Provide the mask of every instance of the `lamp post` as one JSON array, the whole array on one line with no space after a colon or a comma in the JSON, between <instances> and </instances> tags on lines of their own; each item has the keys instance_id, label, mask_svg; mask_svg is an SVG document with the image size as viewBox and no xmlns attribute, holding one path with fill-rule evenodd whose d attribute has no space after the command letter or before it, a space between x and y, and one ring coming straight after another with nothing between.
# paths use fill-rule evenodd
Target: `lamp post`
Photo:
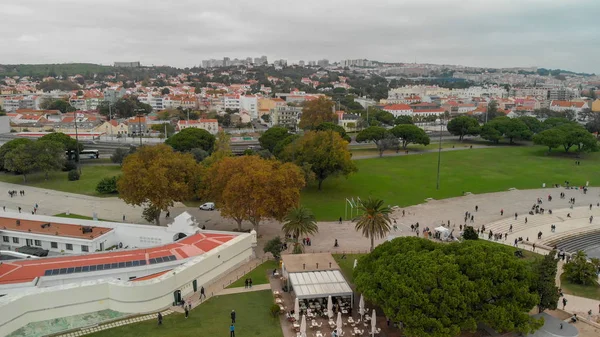
<instances>
[{"instance_id":1,"label":"lamp post","mask_svg":"<svg viewBox=\"0 0 600 337\"><path fill-rule=\"evenodd\" d=\"M444 122L443 124L443 119L440 119L440 128L439 141L438 158L437 173L437 177L436 190L439 190L440 184L440 174L441 160L442 140L442 134L443 128Z\"/></svg>"},{"instance_id":2,"label":"lamp post","mask_svg":"<svg viewBox=\"0 0 600 337\"><path fill-rule=\"evenodd\" d=\"M79 172L81 174L80 155L79 145L78 138L77 116L77 112L75 111L74 111L74 121L75 125L76 145L76 154L75 152L76 158L76 165Z\"/></svg>"}]
</instances>

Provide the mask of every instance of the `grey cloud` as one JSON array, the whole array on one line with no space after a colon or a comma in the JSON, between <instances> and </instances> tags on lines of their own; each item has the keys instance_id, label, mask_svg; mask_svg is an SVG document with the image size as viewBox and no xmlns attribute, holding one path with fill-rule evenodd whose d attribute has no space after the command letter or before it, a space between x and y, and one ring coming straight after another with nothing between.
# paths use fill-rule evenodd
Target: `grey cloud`
<instances>
[{"instance_id":1,"label":"grey cloud","mask_svg":"<svg viewBox=\"0 0 600 337\"><path fill-rule=\"evenodd\" d=\"M296 60L363 58L394 62L422 62L502 67L515 66L539 66L600 73L600 69L594 55L600 55L599 24L595 16L600 10L600 0L388 0L307 0L303 1L277 0L234 1L196 0L163 1L153 0L21 0L11 5L5 5L0 13L1 63L90 62L108 64L118 60L139 60L145 64L168 64L178 66L194 66L204 58L239 57L267 55L272 59L281 58Z\"/></svg>"}]
</instances>

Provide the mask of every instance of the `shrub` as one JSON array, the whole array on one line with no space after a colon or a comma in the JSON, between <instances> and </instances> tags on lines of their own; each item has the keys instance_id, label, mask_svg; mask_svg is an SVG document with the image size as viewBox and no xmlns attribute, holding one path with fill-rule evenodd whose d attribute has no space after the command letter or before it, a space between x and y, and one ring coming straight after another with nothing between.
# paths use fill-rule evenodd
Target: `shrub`
<instances>
[{"instance_id":1,"label":"shrub","mask_svg":"<svg viewBox=\"0 0 600 337\"><path fill-rule=\"evenodd\" d=\"M278 317L279 313L280 315L280 309L279 305L275 304L272 304L270 308L270 312L273 317Z\"/></svg>"},{"instance_id":2,"label":"shrub","mask_svg":"<svg viewBox=\"0 0 600 337\"><path fill-rule=\"evenodd\" d=\"M114 194L118 193L117 189L117 185L118 177L114 176L109 178L110 177L103 178L98 184L96 188L96 191L101 194Z\"/></svg>"},{"instance_id":3,"label":"shrub","mask_svg":"<svg viewBox=\"0 0 600 337\"><path fill-rule=\"evenodd\" d=\"M472 226L467 226L463 233L463 238L466 240L476 240L478 239L478 235Z\"/></svg>"},{"instance_id":4,"label":"shrub","mask_svg":"<svg viewBox=\"0 0 600 337\"><path fill-rule=\"evenodd\" d=\"M68 180L71 181L76 181L80 179L80 172L79 174L78 170L74 169L75 170L70 170L68 174Z\"/></svg>"},{"instance_id":5,"label":"shrub","mask_svg":"<svg viewBox=\"0 0 600 337\"><path fill-rule=\"evenodd\" d=\"M63 171L67 172L70 171L75 170L77 169L77 165L76 162L71 160L72 161L66 161L62 170Z\"/></svg>"}]
</instances>

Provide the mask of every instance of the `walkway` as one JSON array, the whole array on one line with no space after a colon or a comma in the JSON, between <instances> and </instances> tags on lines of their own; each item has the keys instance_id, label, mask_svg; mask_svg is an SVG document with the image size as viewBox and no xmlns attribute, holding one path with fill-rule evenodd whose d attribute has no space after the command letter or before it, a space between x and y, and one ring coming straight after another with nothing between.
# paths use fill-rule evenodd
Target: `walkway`
<instances>
[{"instance_id":1,"label":"walkway","mask_svg":"<svg viewBox=\"0 0 600 337\"><path fill-rule=\"evenodd\" d=\"M92 327L82 329L78 331L68 333L57 336L58 337L77 337L86 335L105 330L122 326L135 323L152 320L157 320L157 314L146 314L148 315L139 316L132 318L99 325ZM174 312L170 310L166 310L162 312L163 317L169 315Z\"/></svg>"},{"instance_id":2,"label":"walkway","mask_svg":"<svg viewBox=\"0 0 600 337\"><path fill-rule=\"evenodd\" d=\"M383 157L392 157L401 156L420 155L426 153L436 153L440 150L437 148L433 149L429 149L420 151L410 151L407 155L402 149L397 153L384 153ZM442 148L442 152L458 151L462 150L477 149L498 148L502 148L500 146L486 145L473 145L472 148L468 147L446 148ZM365 159L380 158L379 153L374 155L351 156L353 160L360 160Z\"/></svg>"}]
</instances>

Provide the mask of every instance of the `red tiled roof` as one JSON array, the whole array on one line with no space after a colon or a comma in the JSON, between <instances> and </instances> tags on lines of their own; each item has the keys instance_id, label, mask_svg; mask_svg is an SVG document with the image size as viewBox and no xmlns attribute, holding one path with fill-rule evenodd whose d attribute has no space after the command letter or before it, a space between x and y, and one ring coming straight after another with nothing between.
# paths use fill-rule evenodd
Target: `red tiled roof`
<instances>
[{"instance_id":1,"label":"red tiled roof","mask_svg":"<svg viewBox=\"0 0 600 337\"><path fill-rule=\"evenodd\" d=\"M388 105L383 108L383 110L411 110L411 108L409 105L405 104L395 104L391 105Z\"/></svg>"},{"instance_id":2,"label":"red tiled roof","mask_svg":"<svg viewBox=\"0 0 600 337\"><path fill-rule=\"evenodd\" d=\"M445 110L440 108L438 109L426 109L414 110L413 112L414 114L423 113L444 113L445 111Z\"/></svg>"}]
</instances>

